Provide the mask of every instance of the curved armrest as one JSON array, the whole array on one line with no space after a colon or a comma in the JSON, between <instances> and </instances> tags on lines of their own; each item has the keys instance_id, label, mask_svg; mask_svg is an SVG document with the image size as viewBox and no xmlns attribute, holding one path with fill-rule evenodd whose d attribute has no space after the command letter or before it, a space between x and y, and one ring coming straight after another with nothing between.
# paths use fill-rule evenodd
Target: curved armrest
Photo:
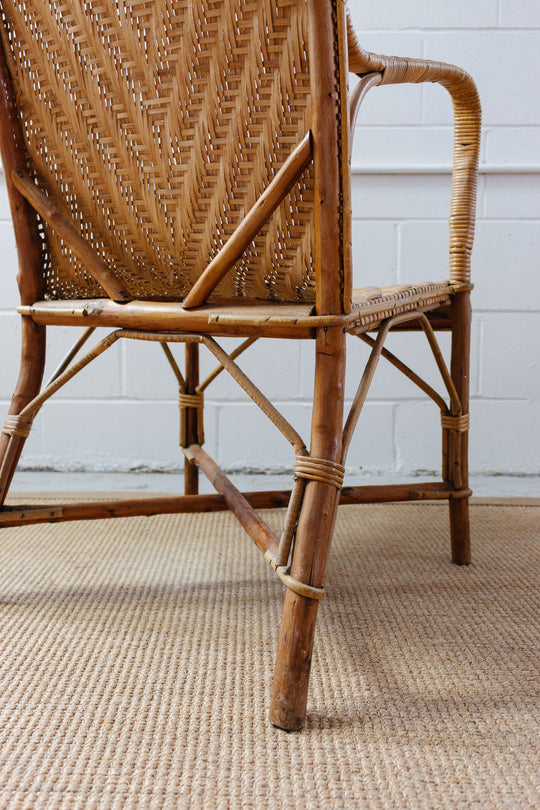
<instances>
[{"instance_id":1,"label":"curved armrest","mask_svg":"<svg viewBox=\"0 0 540 810\"><path fill-rule=\"evenodd\" d=\"M453 65L427 60L378 55L365 51L360 47L349 17L347 17L349 70L359 75L377 73L381 75L380 84L390 84L435 82L445 87L451 96L454 109L454 152L451 209L449 222L450 226L450 280L454 285L468 285L470 281L470 256L474 235L476 196L481 120L481 108L475 83L467 72Z\"/></svg>"}]
</instances>

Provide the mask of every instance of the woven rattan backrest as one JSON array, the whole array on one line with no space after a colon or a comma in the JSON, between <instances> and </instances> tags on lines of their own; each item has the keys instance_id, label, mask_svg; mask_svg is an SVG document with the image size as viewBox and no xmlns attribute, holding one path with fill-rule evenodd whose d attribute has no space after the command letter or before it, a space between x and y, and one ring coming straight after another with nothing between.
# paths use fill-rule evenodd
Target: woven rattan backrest
<instances>
[{"instance_id":1,"label":"woven rattan backrest","mask_svg":"<svg viewBox=\"0 0 540 810\"><path fill-rule=\"evenodd\" d=\"M6 0L2 2L3 44L21 116L31 173L60 210L111 267L134 298L182 299L310 127L310 109L305 0L98 0ZM314 301L315 293L311 254L313 192L312 169L307 170L212 297ZM103 291L64 243L45 225L45 290L52 299L103 296Z\"/></svg>"}]
</instances>

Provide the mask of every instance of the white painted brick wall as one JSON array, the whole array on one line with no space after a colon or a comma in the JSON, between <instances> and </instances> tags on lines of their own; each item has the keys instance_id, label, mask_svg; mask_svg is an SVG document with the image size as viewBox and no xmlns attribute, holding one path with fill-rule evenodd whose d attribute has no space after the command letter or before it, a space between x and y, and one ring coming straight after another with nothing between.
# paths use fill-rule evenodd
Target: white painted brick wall
<instances>
[{"instance_id":1,"label":"white painted brick wall","mask_svg":"<svg viewBox=\"0 0 540 810\"><path fill-rule=\"evenodd\" d=\"M540 374L540 6L537 0L455 0L451 3L435 3L431 0L385 0L384 4L351 0L351 12L363 46L370 50L446 60L468 68L478 83L484 111L481 178L479 183L477 240L473 258L474 310L471 384L472 398L471 471L478 473L539 473ZM373 90L361 112L353 153L353 246L356 286L445 277L450 177L444 170L451 161L451 107L445 91L430 85ZM62 469L176 469L182 466L177 440L176 385L160 348L149 344L118 344L70 385L40 414L23 456L23 466ZM351 449L350 467L397 475L439 468L439 422L437 408L423 399L413 385L388 366L381 365ZM208 393L205 423L208 449L226 468L276 470L293 466L287 443L249 403L235 382L223 374ZM252 348L240 363L304 436L308 438L313 366L313 345L276 341L273 347L261 342ZM0 368L0 410L6 412L18 366L18 318L12 312L18 301L15 280L16 259L3 178L0 184L0 244L2 260L0 283L0 342L7 350ZM408 364L427 368L427 379L435 385L437 376L424 340L417 334L390 338L390 349L399 350ZM367 351L359 341L351 341L346 396L350 403ZM53 330L47 368L51 372L69 345L70 330ZM211 358L203 357L203 373L212 367ZM395 173L374 174L377 168ZM447 352L447 335L441 341Z\"/></svg>"}]
</instances>

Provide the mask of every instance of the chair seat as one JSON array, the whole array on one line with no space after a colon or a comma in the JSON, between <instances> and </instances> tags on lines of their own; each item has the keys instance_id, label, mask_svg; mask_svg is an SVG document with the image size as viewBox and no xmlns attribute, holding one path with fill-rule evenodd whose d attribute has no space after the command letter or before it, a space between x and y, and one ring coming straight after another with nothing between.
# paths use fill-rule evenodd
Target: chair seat
<instances>
[{"instance_id":1,"label":"chair seat","mask_svg":"<svg viewBox=\"0 0 540 810\"><path fill-rule=\"evenodd\" d=\"M366 287L353 290L352 297L352 303L354 320L348 331L362 331L362 327L372 326L387 318L404 313L419 310L426 311L449 302L455 287L448 281L440 282L422 282L415 284L394 285L383 287Z\"/></svg>"},{"instance_id":2,"label":"chair seat","mask_svg":"<svg viewBox=\"0 0 540 810\"><path fill-rule=\"evenodd\" d=\"M454 289L450 282L425 282L419 284L361 288L353 291L352 311L346 315L315 317L312 304L256 303L237 303L226 305L207 305L191 310L184 310L180 302L160 302L136 300L121 305L109 299L41 300L32 305L19 307L19 314L30 315L35 322L45 325L67 325L102 326L135 329L186 332L211 332L215 335L231 335L246 336L257 334L262 336L307 338L312 337L312 328L318 325L342 324L351 332L359 332L373 327L388 317L415 310L427 311L449 302Z\"/></svg>"}]
</instances>

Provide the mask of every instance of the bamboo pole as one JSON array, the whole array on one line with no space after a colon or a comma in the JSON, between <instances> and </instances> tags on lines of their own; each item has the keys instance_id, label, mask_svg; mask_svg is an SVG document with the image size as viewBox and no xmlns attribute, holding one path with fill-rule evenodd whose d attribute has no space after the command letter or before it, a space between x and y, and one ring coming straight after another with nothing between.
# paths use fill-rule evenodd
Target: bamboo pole
<instances>
[{"instance_id":1,"label":"bamboo pole","mask_svg":"<svg viewBox=\"0 0 540 810\"><path fill-rule=\"evenodd\" d=\"M95 327L88 327L83 333L63 359L62 361L52 374L46 384L46 387L56 380L69 366L80 350L91 336L95 330Z\"/></svg>"},{"instance_id":2,"label":"bamboo pole","mask_svg":"<svg viewBox=\"0 0 540 810\"><path fill-rule=\"evenodd\" d=\"M432 327L427 318L423 313L417 317L426 336L438 368L448 393L450 401L450 410L452 414L456 415L460 413L461 409L461 403L456 388L441 351Z\"/></svg>"},{"instance_id":3,"label":"bamboo pole","mask_svg":"<svg viewBox=\"0 0 540 810\"><path fill-rule=\"evenodd\" d=\"M347 418L343 432L342 454L341 463L345 464L348 451L360 414L364 404L376 369L378 364L383 347L384 342L391 327L391 319L381 325L365 368Z\"/></svg>"},{"instance_id":4,"label":"bamboo pole","mask_svg":"<svg viewBox=\"0 0 540 810\"><path fill-rule=\"evenodd\" d=\"M30 305L18 307L19 314L31 316L35 323L46 325L61 325L98 326L157 331L176 331L210 333L215 337L269 337L289 339L313 339L312 328L318 326L317 321L313 323L310 315L311 305L261 305L250 308L240 305L237 316L231 315L231 307L211 305L194 310L184 310L178 302L132 301L122 304L106 299L82 299L70 301L37 301ZM332 317L324 320L332 322Z\"/></svg>"},{"instance_id":5,"label":"bamboo pole","mask_svg":"<svg viewBox=\"0 0 540 810\"><path fill-rule=\"evenodd\" d=\"M19 314L29 315L38 323L46 325L81 325L108 326L157 331L182 331L196 333L210 333L214 336L263 337L313 339L317 328L341 326L353 335L373 331L387 318L410 313L409 319L404 322L404 328L411 329L411 321L417 318L418 312L437 310L449 304L453 293L453 286L449 284L436 293L437 300L431 301L429 292L412 295L405 300L389 297L386 301L363 306L347 314L313 314L311 304L235 304L234 309L224 305L206 305L195 310L184 310L178 302L159 302L136 300L121 304L105 299L85 299L65 301L37 301L31 306L18 307ZM445 318L440 324L446 329L450 324Z\"/></svg>"},{"instance_id":6,"label":"bamboo pole","mask_svg":"<svg viewBox=\"0 0 540 810\"><path fill-rule=\"evenodd\" d=\"M469 413L470 338L471 322L470 293L464 292L455 296L452 306L453 325L451 359L451 374L461 406L461 413L465 415ZM457 564L470 564L471 557L469 511L469 500L465 498L458 501L450 501L450 522L452 557L453 562ZM447 470L443 471L456 488L464 489L468 488L468 432L457 433L444 430L448 462Z\"/></svg>"},{"instance_id":7,"label":"bamboo pole","mask_svg":"<svg viewBox=\"0 0 540 810\"><path fill-rule=\"evenodd\" d=\"M36 213L17 188L14 182L13 174L26 166L28 159L27 152L21 130L20 121L10 77L6 62L2 41L0 39L0 148L17 247L19 266L19 272L17 278L22 305L31 304L43 296L44 289L43 270L43 246L38 227L38 219Z\"/></svg>"},{"instance_id":8,"label":"bamboo pole","mask_svg":"<svg viewBox=\"0 0 540 810\"><path fill-rule=\"evenodd\" d=\"M104 338L89 352L83 357L58 376L21 410L19 415L28 417L33 419L45 401L50 397L78 373L100 355L114 344L122 336L120 332L116 331L108 335Z\"/></svg>"},{"instance_id":9,"label":"bamboo pole","mask_svg":"<svg viewBox=\"0 0 540 810\"><path fill-rule=\"evenodd\" d=\"M270 719L275 725L288 730L300 729L304 723L318 602L287 589L284 606L274 676ZM310 456L339 462L342 450L341 446L343 418L345 352L345 335L340 328L320 330L317 339L316 364ZM307 482L296 534L290 574L298 581L315 588L321 588L339 499L339 491L330 484L312 480Z\"/></svg>"},{"instance_id":10,"label":"bamboo pole","mask_svg":"<svg viewBox=\"0 0 540 810\"><path fill-rule=\"evenodd\" d=\"M183 451L187 458L197 464L217 491L224 497L230 510L234 513L241 524L254 541L263 554L269 554L275 557L277 553L279 544L274 534L256 513L248 501L226 476L210 456L197 445L193 445Z\"/></svg>"},{"instance_id":11,"label":"bamboo pole","mask_svg":"<svg viewBox=\"0 0 540 810\"><path fill-rule=\"evenodd\" d=\"M19 373L9 410L9 416L19 415L37 395L40 389L45 365L46 342L45 327L36 325L30 318L23 317L21 327L21 356ZM3 504L25 443L25 438L20 436L10 436L0 432L0 505Z\"/></svg>"},{"instance_id":12,"label":"bamboo pole","mask_svg":"<svg viewBox=\"0 0 540 810\"><path fill-rule=\"evenodd\" d=\"M385 503L427 500L455 500L468 497L471 493L469 489L457 490L450 484L446 482L428 482L426 483L394 484L384 485L373 485L346 487L341 491L340 500L340 505L345 505L367 503Z\"/></svg>"},{"instance_id":13,"label":"bamboo pole","mask_svg":"<svg viewBox=\"0 0 540 810\"><path fill-rule=\"evenodd\" d=\"M185 347L185 356L186 380L185 391L186 395L193 395L197 393L197 387L199 383L199 345L195 343L187 343ZM185 446L196 445L202 441L199 420L203 417L198 408L186 406L183 418L185 422ZM198 466L185 457L184 466L184 491L186 495L194 495L199 493L199 475Z\"/></svg>"},{"instance_id":14,"label":"bamboo pole","mask_svg":"<svg viewBox=\"0 0 540 810\"><path fill-rule=\"evenodd\" d=\"M229 506L223 494L188 495L113 499L108 501L82 502L59 505L8 505L0 509L0 528L34 524L97 519L106 519L141 516L229 511ZM340 493L340 505L418 501L454 500L469 497L470 490L455 491L451 484L442 481L416 484L390 485L371 485L355 487L345 487ZM275 490L240 493L254 510L286 508L291 498L291 490Z\"/></svg>"},{"instance_id":15,"label":"bamboo pole","mask_svg":"<svg viewBox=\"0 0 540 810\"><path fill-rule=\"evenodd\" d=\"M371 73L361 77L350 94L349 107L349 126L350 130L349 149L349 160L351 160L356 123L359 110L362 103L370 89L377 86L381 83L382 77L381 73Z\"/></svg>"},{"instance_id":16,"label":"bamboo pole","mask_svg":"<svg viewBox=\"0 0 540 810\"><path fill-rule=\"evenodd\" d=\"M309 132L278 171L266 189L216 256L204 271L186 297L183 303L184 308L188 309L203 305L217 285L233 267L247 247L301 176L311 161L311 146Z\"/></svg>"},{"instance_id":17,"label":"bamboo pole","mask_svg":"<svg viewBox=\"0 0 540 810\"><path fill-rule=\"evenodd\" d=\"M203 393L206 388L214 381L221 372L225 370L223 365L219 364L197 387L197 393ZM242 342L242 344L232 351L229 355L230 359L234 360L239 356L258 340L258 337L251 337Z\"/></svg>"},{"instance_id":18,"label":"bamboo pole","mask_svg":"<svg viewBox=\"0 0 540 810\"><path fill-rule=\"evenodd\" d=\"M90 245L44 193L40 190L28 175L21 170L13 170L11 174L13 183L19 191L43 219L58 235L81 261L88 272L102 287L112 300L120 303L131 300L132 296L127 291L105 262L100 258Z\"/></svg>"},{"instance_id":19,"label":"bamboo pole","mask_svg":"<svg viewBox=\"0 0 540 810\"><path fill-rule=\"evenodd\" d=\"M291 444L296 454L304 455L306 451L305 445L300 435L236 364L211 336L203 336L202 339L204 344L214 355L222 365Z\"/></svg>"},{"instance_id":20,"label":"bamboo pole","mask_svg":"<svg viewBox=\"0 0 540 810\"><path fill-rule=\"evenodd\" d=\"M381 352L381 355L406 377L415 384L435 402L442 411L446 411L446 403L440 394L434 389L430 385L392 353L384 347ZM376 343L369 335L364 334L357 336L370 347L374 347Z\"/></svg>"},{"instance_id":21,"label":"bamboo pole","mask_svg":"<svg viewBox=\"0 0 540 810\"><path fill-rule=\"evenodd\" d=\"M163 514L178 514L229 511L230 508L224 494L206 494L114 499L107 501L83 502L58 505L14 505L4 506L0 511L0 527L27 525L37 523L51 523L80 520L107 519L140 516L153 516ZM273 509L286 507L290 496L290 491L259 491L241 494L253 509Z\"/></svg>"},{"instance_id":22,"label":"bamboo pole","mask_svg":"<svg viewBox=\"0 0 540 810\"><path fill-rule=\"evenodd\" d=\"M178 384L179 389L181 392L185 392L186 384L185 379L169 347L166 342L160 342L161 347L166 357L176 379Z\"/></svg>"},{"instance_id":23,"label":"bamboo pole","mask_svg":"<svg viewBox=\"0 0 540 810\"><path fill-rule=\"evenodd\" d=\"M345 221L348 215L342 208L349 195L347 172L347 131L348 117L344 84L346 69L345 12L343 3L318 0L308 0L309 53L315 55L310 64L311 84L315 210L315 254L317 316L343 312L349 281L342 243L349 236ZM310 668L319 600L303 596L287 588L284 605L274 675L270 719L275 725L288 730L301 729L305 718ZM345 368L345 333L343 327L318 327L316 335L316 358L310 457L339 463L341 459ZM330 484L312 480L307 482L295 540L290 573L298 582L321 589L339 499L338 490Z\"/></svg>"},{"instance_id":24,"label":"bamboo pole","mask_svg":"<svg viewBox=\"0 0 540 810\"><path fill-rule=\"evenodd\" d=\"M44 294L43 267L43 246L39 232L37 215L15 186L12 179L12 171L25 167L28 159L11 80L6 62L3 44L0 39L0 147L18 256L18 268L17 281L22 305L30 305ZM36 395L41 387L45 363L46 335L44 326L38 325L29 317L23 317L21 325L21 356L19 373L9 410L9 416L17 416ZM25 437L0 433L0 505L4 501L25 442Z\"/></svg>"}]
</instances>

